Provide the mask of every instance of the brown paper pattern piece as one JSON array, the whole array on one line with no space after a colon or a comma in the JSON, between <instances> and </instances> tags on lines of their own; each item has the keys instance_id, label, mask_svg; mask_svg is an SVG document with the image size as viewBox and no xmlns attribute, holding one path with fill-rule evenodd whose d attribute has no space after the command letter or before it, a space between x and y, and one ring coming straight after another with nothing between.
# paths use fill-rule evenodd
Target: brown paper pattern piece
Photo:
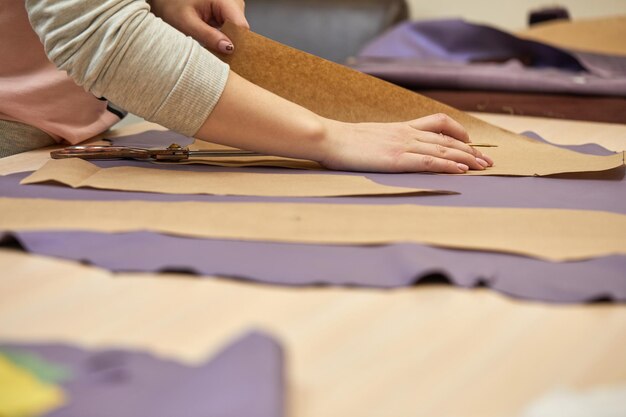
<instances>
[{"instance_id":1,"label":"brown paper pattern piece","mask_svg":"<svg viewBox=\"0 0 626 417\"><path fill-rule=\"evenodd\" d=\"M108 232L124 232L144 230L192 237L323 244L369 245L402 242L414 242L450 248L513 253L555 261L577 260L615 254L626 254L626 215L605 212L552 209L466 208L406 205L342 205L283 203L208 203L204 202L72 201L0 198L0 231L85 230Z\"/></svg>"},{"instance_id":2,"label":"brown paper pattern piece","mask_svg":"<svg viewBox=\"0 0 626 417\"><path fill-rule=\"evenodd\" d=\"M364 177L353 175L327 175L292 173L280 174L240 172L195 172L136 167L123 167L101 168L89 162L76 158L70 159L50 160L41 168L21 181L21 184L32 184L48 182L55 182L75 188L89 187L98 189L175 194L201 194L278 197L327 197L350 196L382 196L432 194L449 194L453 192L390 186L379 184Z\"/></svg>"},{"instance_id":3,"label":"brown paper pattern piece","mask_svg":"<svg viewBox=\"0 0 626 417\"><path fill-rule=\"evenodd\" d=\"M227 23L222 30L236 45L235 52L229 56L220 57L230 65L232 70L250 81L283 97L299 104L322 116L346 122L393 122L410 120L437 113L446 113L464 125L474 142L496 145L482 150L495 160L495 166L483 171L471 171L464 175L542 176L563 173L602 171L624 166L624 152L609 156L586 155L536 141L495 126L453 108L392 84L286 46Z\"/></svg>"}]
</instances>

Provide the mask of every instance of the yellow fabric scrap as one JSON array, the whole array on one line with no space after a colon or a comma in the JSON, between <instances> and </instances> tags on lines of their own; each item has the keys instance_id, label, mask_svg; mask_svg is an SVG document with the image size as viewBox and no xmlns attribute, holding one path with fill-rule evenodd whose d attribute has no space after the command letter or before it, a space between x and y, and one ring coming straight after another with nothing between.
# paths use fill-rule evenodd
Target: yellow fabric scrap
<instances>
[{"instance_id":1,"label":"yellow fabric scrap","mask_svg":"<svg viewBox=\"0 0 626 417\"><path fill-rule=\"evenodd\" d=\"M65 396L62 390L57 386L41 382L34 375L15 365L0 354L0 417L29 417L40 416L62 405L65 401Z\"/></svg>"}]
</instances>

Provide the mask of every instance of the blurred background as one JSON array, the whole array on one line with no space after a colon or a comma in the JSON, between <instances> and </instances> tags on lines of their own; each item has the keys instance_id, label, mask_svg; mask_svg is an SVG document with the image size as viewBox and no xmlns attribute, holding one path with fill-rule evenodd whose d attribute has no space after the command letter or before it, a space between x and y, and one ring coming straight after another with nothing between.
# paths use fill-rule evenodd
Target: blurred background
<instances>
[{"instance_id":1,"label":"blurred background","mask_svg":"<svg viewBox=\"0 0 626 417\"><path fill-rule=\"evenodd\" d=\"M561 8L567 10L571 18L576 20L585 18L626 14L626 0L569 0L553 3L542 0L526 0L508 1L476 0L468 1L450 0L425 1L421 0L246 0L246 15L253 31L278 41L333 61L343 63L348 57L356 55L365 43L396 23L407 19L416 20L462 18L473 23L487 24L512 32L527 28L531 11L549 8Z\"/></svg>"},{"instance_id":2,"label":"blurred background","mask_svg":"<svg viewBox=\"0 0 626 417\"><path fill-rule=\"evenodd\" d=\"M435 1L407 0L411 18L416 19L422 19L446 17L461 17L477 23L485 23L497 26L502 29L513 31L523 29L527 24L527 17L529 10L547 7L564 7L568 9L573 19L607 16L626 13L626 0L564 0L557 3L543 0L508 0L503 1L477 0L464 1L458 0L439 0Z\"/></svg>"}]
</instances>

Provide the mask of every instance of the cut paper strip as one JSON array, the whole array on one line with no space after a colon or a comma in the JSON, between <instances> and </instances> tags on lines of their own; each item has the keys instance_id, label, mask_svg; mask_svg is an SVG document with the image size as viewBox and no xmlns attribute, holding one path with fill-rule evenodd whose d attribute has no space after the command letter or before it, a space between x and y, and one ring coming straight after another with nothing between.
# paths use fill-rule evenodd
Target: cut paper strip
<instances>
[{"instance_id":1,"label":"cut paper strip","mask_svg":"<svg viewBox=\"0 0 626 417\"><path fill-rule=\"evenodd\" d=\"M487 152L496 162L495 166L484 171L470 171L467 175L542 176L563 173L601 171L612 169L624 165L624 153L601 157L585 155L537 142L489 124L448 106L375 78L288 47L228 23L222 30L238 46L232 55L221 57L230 65L231 69L250 81L325 117L350 122L389 122L409 120L436 113L446 113L464 125L474 141L498 145Z\"/></svg>"},{"instance_id":2,"label":"cut paper strip","mask_svg":"<svg viewBox=\"0 0 626 417\"><path fill-rule=\"evenodd\" d=\"M72 370L73 379L63 385L70 398L65 406L46 415L46 417L94 416L99 417L135 417L139 416L166 417L176 416L195 417L217 416L226 417L283 417L285 413L284 355L281 347L275 339L261 332L250 332L226 347L209 361L197 366L190 366L143 352L120 350L90 351L63 345L7 345L12 349L18 349L39 355L46 359L60 364Z\"/></svg>"},{"instance_id":3,"label":"cut paper strip","mask_svg":"<svg viewBox=\"0 0 626 417\"><path fill-rule=\"evenodd\" d=\"M65 401L65 395L61 389L55 385L40 381L37 377L25 369L20 367L1 354L0 355L0 416L7 417L18 417L37 416L46 414L63 405Z\"/></svg>"},{"instance_id":4,"label":"cut paper strip","mask_svg":"<svg viewBox=\"0 0 626 417\"><path fill-rule=\"evenodd\" d=\"M80 232L21 232L11 234L24 249L31 253L88 263L115 272L142 272L183 271L209 277L227 277L277 285L297 286L316 285L354 286L380 288L395 288L409 286L427 279L434 274L443 275L451 284L466 288L484 285L496 291L519 298L561 303L585 302L601 299L626 302L626 255L617 255L575 262L555 263L513 255L444 249L406 243L381 246L351 246L295 244L184 238L149 232L115 233Z\"/></svg>"},{"instance_id":5,"label":"cut paper strip","mask_svg":"<svg viewBox=\"0 0 626 417\"><path fill-rule=\"evenodd\" d=\"M176 194L250 195L266 196L313 197L351 196L382 196L439 193L451 193L422 189L395 187L378 184L364 177L349 175L322 175L295 173L285 174L265 174L245 172L201 172L155 169L135 167L123 167L102 168L78 158L61 160L50 160L44 166L21 182L23 184L32 184L48 182L55 182L75 188L89 187L98 189Z\"/></svg>"},{"instance_id":6,"label":"cut paper strip","mask_svg":"<svg viewBox=\"0 0 626 417\"><path fill-rule=\"evenodd\" d=\"M412 242L451 248L512 253L555 261L577 260L616 254L626 254L626 215L588 211L547 209L476 208L400 205L387 206L379 205L268 203L200 203L196 202L160 203L138 201L106 202L0 198L0 230L9 231L79 230L86 231L123 232L144 230L185 236L260 241L357 245L367 245Z\"/></svg>"},{"instance_id":7,"label":"cut paper strip","mask_svg":"<svg viewBox=\"0 0 626 417\"><path fill-rule=\"evenodd\" d=\"M626 56L626 15L614 16L572 21L557 21L538 24L524 31L518 33L518 36L565 48L595 53Z\"/></svg>"}]
</instances>

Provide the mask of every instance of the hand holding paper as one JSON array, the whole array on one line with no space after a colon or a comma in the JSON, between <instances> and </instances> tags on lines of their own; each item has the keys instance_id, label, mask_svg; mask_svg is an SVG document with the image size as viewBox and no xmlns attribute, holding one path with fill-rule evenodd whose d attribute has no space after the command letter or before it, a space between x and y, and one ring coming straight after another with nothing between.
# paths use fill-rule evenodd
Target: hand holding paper
<instances>
[{"instance_id":1,"label":"hand holding paper","mask_svg":"<svg viewBox=\"0 0 626 417\"><path fill-rule=\"evenodd\" d=\"M180 31L192 37L204 46L212 50L228 54L233 52L234 46L232 41L218 29L227 20L241 27L250 28L244 14L244 0L150 0L152 10L155 14Z\"/></svg>"}]
</instances>

